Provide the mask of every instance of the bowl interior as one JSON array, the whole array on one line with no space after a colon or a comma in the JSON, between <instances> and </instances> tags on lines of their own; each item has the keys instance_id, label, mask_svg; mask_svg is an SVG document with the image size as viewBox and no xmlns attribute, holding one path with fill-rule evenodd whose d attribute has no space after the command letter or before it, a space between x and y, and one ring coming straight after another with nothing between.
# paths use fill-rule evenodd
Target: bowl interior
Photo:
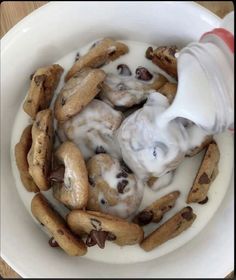
<instances>
[{"instance_id":1,"label":"bowl interior","mask_svg":"<svg viewBox=\"0 0 236 280\"><path fill-rule=\"evenodd\" d=\"M158 265L158 277L172 277L178 271L178 275L187 276L178 268L182 260L187 264L186 254L191 248L195 250L196 259L200 253L196 238L177 251L153 261L146 262L144 267L137 264L124 265L108 265L79 258L70 258L60 251L48 250L47 236L40 231L24 207L16 190L11 168L10 156L10 142L15 115L26 93L28 85L28 77L39 66L52 63L71 51L80 47L97 38L106 37L112 37L118 39L128 39L147 42L154 45L169 44L175 44L182 46L193 40L198 40L202 33L218 26L219 22L218 18L196 4L180 2L136 2L88 2L50 3L41 8L23 20L4 37L1 43L1 67L5 70L1 72L1 175L1 239L2 243L1 254L23 277L106 277L153 276L157 276L156 270ZM200 276L197 268L191 275ZM171 263L171 269L169 269L168 263Z\"/></svg>"}]
</instances>

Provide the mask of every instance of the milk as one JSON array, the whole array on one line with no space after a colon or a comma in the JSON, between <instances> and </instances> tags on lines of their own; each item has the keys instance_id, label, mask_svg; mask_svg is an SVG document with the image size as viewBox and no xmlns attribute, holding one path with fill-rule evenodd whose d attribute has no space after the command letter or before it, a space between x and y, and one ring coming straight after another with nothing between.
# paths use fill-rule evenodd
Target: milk
<instances>
[{"instance_id":1,"label":"milk","mask_svg":"<svg viewBox=\"0 0 236 280\"><path fill-rule=\"evenodd\" d=\"M99 249L97 246L88 248L88 253L85 258L101 262L112 263L125 263L125 264L150 260L159 257L172 251L181 246L187 242L200 232L209 221L219 206L223 198L230 183L233 164L233 139L229 133L224 133L216 136L215 139L218 145L221 155L219 165L219 174L211 186L208 196L209 200L207 204L203 205L193 204L191 206L196 214L197 218L193 225L179 236L167 242L159 247L148 253L143 251L138 245L132 246L119 247L111 242L107 242L104 250ZM175 172L173 180L171 184L155 192L147 187L144 188L144 195L139 209L142 209L160 197L172 191L179 190L181 193L178 199L175 207L165 214L164 219L158 224L152 224L144 227L145 234L156 228L185 206L186 206L185 200L190 189L203 156L203 152L192 158L185 158ZM102 68L106 71L117 73L116 68L118 64L124 63L128 65L134 75L137 66L144 66L151 72L158 72L164 74L170 81L175 81L144 57L145 51L149 45L141 42L124 41L129 47L130 52ZM24 112L21 105L15 119L15 122L12 134L11 152L12 166L18 192L26 208L31 216L30 206L33 194L26 191L21 182L18 170L17 169L14 154L14 149L15 145L19 140L23 129L31 122L30 119ZM64 77L74 61L77 51L82 55L87 52L92 43L79 50L76 50L57 61L65 70L57 90L57 94L62 87L64 82ZM57 201L52 195L52 190L43 193L60 213L64 217L69 210ZM39 230L46 230L36 220ZM48 250L54 250L54 249L48 246ZM195 133L188 130L188 133ZM196 135L189 138L196 138Z\"/></svg>"}]
</instances>

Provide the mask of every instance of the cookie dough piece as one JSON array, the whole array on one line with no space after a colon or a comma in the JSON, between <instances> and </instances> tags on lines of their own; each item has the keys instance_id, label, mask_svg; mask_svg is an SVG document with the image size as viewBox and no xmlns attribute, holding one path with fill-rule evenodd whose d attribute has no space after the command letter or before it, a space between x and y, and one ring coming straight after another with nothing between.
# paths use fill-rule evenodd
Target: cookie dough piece
<instances>
[{"instance_id":1,"label":"cookie dough piece","mask_svg":"<svg viewBox=\"0 0 236 280\"><path fill-rule=\"evenodd\" d=\"M209 135L207 136L206 136L204 140L201 144L201 145L198 146L194 148L187 152L186 156L189 157L195 156L195 155L199 153L207 147L213 140L213 136Z\"/></svg>"},{"instance_id":2,"label":"cookie dough piece","mask_svg":"<svg viewBox=\"0 0 236 280\"><path fill-rule=\"evenodd\" d=\"M55 240L59 245L68 255L73 256L81 256L86 254L87 248L83 241L78 238L72 234L63 218L56 212L44 196L40 193L35 195L31 203L31 210L33 215L39 222L43 224L52 235Z\"/></svg>"},{"instance_id":3,"label":"cookie dough piece","mask_svg":"<svg viewBox=\"0 0 236 280\"><path fill-rule=\"evenodd\" d=\"M175 56L176 52L178 52L178 48L175 46L169 46L171 47L165 46L161 46L153 50L150 46L147 50L146 53L146 57L151 60L152 60L152 62L158 66L172 77L177 78L177 60Z\"/></svg>"},{"instance_id":4,"label":"cookie dough piece","mask_svg":"<svg viewBox=\"0 0 236 280\"><path fill-rule=\"evenodd\" d=\"M177 84L175 83L168 82L164 84L158 91L160 93L164 95L168 100L170 105L172 103L175 97L177 90Z\"/></svg>"},{"instance_id":5,"label":"cookie dough piece","mask_svg":"<svg viewBox=\"0 0 236 280\"><path fill-rule=\"evenodd\" d=\"M68 214L67 218L67 222L72 231L76 234L88 234L87 245L91 247L91 239L95 239L90 235L94 235L94 231L99 232L107 232L106 236L108 236L108 240L114 241L117 244L121 246L127 245L131 245L139 243L143 240L143 236L144 234L142 228L137 225L138 224L130 223L117 217L110 215L94 211L89 211L73 210ZM105 235L104 233L101 234Z\"/></svg>"},{"instance_id":6,"label":"cookie dough piece","mask_svg":"<svg viewBox=\"0 0 236 280\"><path fill-rule=\"evenodd\" d=\"M80 151L74 143L67 141L62 144L57 150L55 154L56 158L63 164L60 168L61 172L55 173L55 170L51 174L50 179L56 181L53 187L53 194L55 198L64 204L70 209L81 209L87 205L88 197L88 178L86 166L82 155ZM63 173L62 166L64 166L64 171Z\"/></svg>"},{"instance_id":7,"label":"cookie dough piece","mask_svg":"<svg viewBox=\"0 0 236 280\"><path fill-rule=\"evenodd\" d=\"M128 52L128 47L124 44L113 40L108 38L105 38L97 43L93 48L91 48L89 52L83 56L80 57L74 64L67 74L65 78L65 81L67 81L77 72L86 67L97 68L103 65L104 64L114 60Z\"/></svg>"},{"instance_id":8,"label":"cookie dough piece","mask_svg":"<svg viewBox=\"0 0 236 280\"><path fill-rule=\"evenodd\" d=\"M193 185L188 195L187 202L188 203L200 203L206 199L207 199L207 194L209 190L211 184L214 180L218 172L218 164L220 157L220 153L217 144L213 141L208 147L200 167L194 180Z\"/></svg>"},{"instance_id":9,"label":"cookie dough piece","mask_svg":"<svg viewBox=\"0 0 236 280\"><path fill-rule=\"evenodd\" d=\"M164 243L169 240L177 236L190 227L196 218L196 216L193 212L192 208L190 207L186 207L172 217L163 224L149 235L141 242L140 247L146 251L150 251Z\"/></svg>"},{"instance_id":10,"label":"cookie dough piece","mask_svg":"<svg viewBox=\"0 0 236 280\"><path fill-rule=\"evenodd\" d=\"M37 113L36 118L33 124L32 131L32 145L29 152L27 156L29 167L29 173L40 190L45 191L50 188L50 184L48 178L50 172L51 166L52 155L53 137L53 121L52 112L50 109L46 109Z\"/></svg>"},{"instance_id":11,"label":"cookie dough piece","mask_svg":"<svg viewBox=\"0 0 236 280\"><path fill-rule=\"evenodd\" d=\"M121 106L127 108L132 107L132 106L140 103L147 98L148 94L151 92L159 90L166 82L168 80L160 74L154 75L152 79L148 81L142 81L130 76L125 76L112 74L108 74L103 84L101 93L99 95L102 100L114 106Z\"/></svg>"},{"instance_id":12,"label":"cookie dough piece","mask_svg":"<svg viewBox=\"0 0 236 280\"><path fill-rule=\"evenodd\" d=\"M55 116L58 121L63 121L67 120L77 114L98 94L100 90L101 84L105 78L105 71L98 69L84 68L79 72L74 75L65 85L62 89L58 96L56 100L54 109L55 113Z\"/></svg>"},{"instance_id":13,"label":"cookie dough piece","mask_svg":"<svg viewBox=\"0 0 236 280\"><path fill-rule=\"evenodd\" d=\"M178 191L174 191L160 198L155 201L150 205L140 212L134 217L133 222L138 224L142 226L146 225L152 222L159 223L163 217L166 212L167 212L174 207L176 201L180 194L180 192Z\"/></svg>"},{"instance_id":14,"label":"cookie dough piece","mask_svg":"<svg viewBox=\"0 0 236 280\"><path fill-rule=\"evenodd\" d=\"M119 151L118 146L115 141L115 133L117 129L120 125L122 121L123 117L122 113L115 110L105 103L99 100L94 99L79 114L75 116L59 126L59 130L63 130L65 137L75 143L79 148L83 155L86 160L95 154L103 151L115 156L119 155Z\"/></svg>"},{"instance_id":15,"label":"cookie dough piece","mask_svg":"<svg viewBox=\"0 0 236 280\"><path fill-rule=\"evenodd\" d=\"M134 174L127 172L123 169L121 164L118 159L114 158L107 154L102 153L94 156L87 162L87 168L89 176L89 181L90 185L89 190L89 198L88 202L87 209L94 210L110 214L124 218L128 217L137 210L141 202L142 198L143 191L136 180Z\"/></svg>"},{"instance_id":16,"label":"cookie dough piece","mask_svg":"<svg viewBox=\"0 0 236 280\"><path fill-rule=\"evenodd\" d=\"M16 144L15 148L15 152L16 164L18 168L22 182L27 191L32 192L38 192L39 188L35 184L33 179L29 173L29 167L27 159L27 155L31 147L32 143L32 138L31 133L32 125L28 125L24 130L21 136L20 141Z\"/></svg>"},{"instance_id":17,"label":"cookie dough piece","mask_svg":"<svg viewBox=\"0 0 236 280\"><path fill-rule=\"evenodd\" d=\"M49 108L54 92L58 85L61 76L64 70L59 64L54 64L49 66L38 69L33 75L29 91L23 106L24 111L34 119L35 119L37 112Z\"/></svg>"}]
</instances>

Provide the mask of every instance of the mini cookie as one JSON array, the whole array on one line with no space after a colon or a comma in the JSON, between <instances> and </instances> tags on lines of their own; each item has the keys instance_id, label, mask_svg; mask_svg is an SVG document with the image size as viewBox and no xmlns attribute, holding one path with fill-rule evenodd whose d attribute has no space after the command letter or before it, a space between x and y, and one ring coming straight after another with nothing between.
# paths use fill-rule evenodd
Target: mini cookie
<instances>
[{"instance_id":1,"label":"mini cookie","mask_svg":"<svg viewBox=\"0 0 236 280\"><path fill-rule=\"evenodd\" d=\"M188 151L186 154L187 157L191 157L199 153L207 147L213 140L213 136L209 135L207 136L206 136L204 140L201 144L201 145L198 146Z\"/></svg>"},{"instance_id":2,"label":"mini cookie","mask_svg":"<svg viewBox=\"0 0 236 280\"><path fill-rule=\"evenodd\" d=\"M21 136L20 141L16 144L15 149L15 154L16 162L18 169L20 173L21 180L23 184L27 191L32 192L38 192L39 190L30 174L29 173L29 167L27 159L27 155L31 147L32 143L32 138L31 133L32 125L28 125L24 130Z\"/></svg>"},{"instance_id":3,"label":"mini cookie","mask_svg":"<svg viewBox=\"0 0 236 280\"><path fill-rule=\"evenodd\" d=\"M67 141L62 144L57 150L55 154L56 158L62 163L57 169L51 172L50 177L52 181L56 182L53 187L53 193L55 198L64 204L70 209L80 209L86 207L88 199L88 178L86 166L82 155L80 151L74 143Z\"/></svg>"},{"instance_id":4,"label":"mini cookie","mask_svg":"<svg viewBox=\"0 0 236 280\"><path fill-rule=\"evenodd\" d=\"M110 240L121 246L130 245L140 243L143 239L144 234L142 228L137 225L138 224L130 223L117 217L110 215L94 211L89 211L73 210L68 214L67 218L67 222L72 231L76 234L88 234L86 243L88 246L92 246L96 244L100 245L100 247L104 248L105 240Z\"/></svg>"},{"instance_id":5,"label":"mini cookie","mask_svg":"<svg viewBox=\"0 0 236 280\"><path fill-rule=\"evenodd\" d=\"M207 198L207 194L211 184L214 180L216 176L218 173L218 164L220 157L220 153L217 144L213 141L208 147L202 162L195 179L193 183L193 185L188 195L187 202L188 203L201 203L206 202Z\"/></svg>"},{"instance_id":6,"label":"mini cookie","mask_svg":"<svg viewBox=\"0 0 236 280\"><path fill-rule=\"evenodd\" d=\"M79 114L68 120L64 123L59 125L59 130L63 130L65 137L75 143L79 148L83 155L86 160L95 154L100 152L106 152L110 154L115 156L119 154L119 150L114 136L115 132L120 125L123 118L122 113L115 110L105 103L99 100L94 99Z\"/></svg>"},{"instance_id":7,"label":"mini cookie","mask_svg":"<svg viewBox=\"0 0 236 280\"><path fill-rule=\"evenodd\" d=\"M54 109L55 113L55 116L58 121L63 121L67 120L77 114L97 95L100 90L101 84L105 78L105 71L97 69L85 68L80 71L73 76L65 85L62 89L58 96L56 100Z\"/></svg>"},{"instance_id":8,"label":"mini cookie","mask_svg":"<svg viewBox=\"0 0 236 280\"><path fill-rule=\"evenodd\" d=\"M178 48L175 46L166 47L168 46L162 46L160 47L159 47L154 50L150 47L147 49L146 53L146 57L151 60L152 60L152 62L158 66L163 70L166 72L171 76L175 78L177 78L177 60L175 56L176 52L178 52Z\"/></svg>"},{"instance_id":9,"label":"mini cookie","mask_svg":"<svg viewBox=\"0 0 236 280\"><path fill-rule=\"evenodd\" d=\"M87 166L88 173L90 186L89 189L89 198L88 202L87 209L94 210L110 214L124 218L128 217L137 210L141 202L143 192L141 187L140 189L134 175L134 174L125 171L118 159L114 158L107 154L102 153L94 156L88 161Z\"/></svg>"},{"instance_id":10,"label":"mini cookie","mask_svg":"<svg viewBox=\"0 0 236 280\"><path fill-rule=\"evenodd\" d=\"M62 67L58 64L54 64L46 67L40 68L34 73L32 79L30 87L25 101L23 107L24 111L34 119L35 119L37 112L48 108L49 107L55 90L58 84L63 71L64 71Z\"/></svg>"},{"instance_id":11,"label":"mini cookie","mask_svg":"<svg viewBox=\"0 0 236 280\"><path fill-rule=\"evenodd\" d=\"M168 100L170 104L172 103L175 97L177 90L177 84L169 82L166 83L157 91L167 97Z\"/></svg>"},{"instance_id":12,"label":"mini cookie","mask_svg":"<svg viewBox=\"0 0 236 280\"><path fill-rule=\"evenodd\" d=\"M90 49L88 53L83 56L79 57L79 58L74 64L67 74L65 80L66 81L70 79L77 72L86 67L97 68L116 59L122 55L123 55L128 52L128 47L124 44L113 40L108 38L106 38L96 43L96 45Z\"/></svg>"},{"instance_id":13,"label":"mini cookie","mask_svg":"<svg viewBox=\"0 0 236 280\"><path fill-rule=\"evenodd\" d=\"M44 196L40 193L35 195L31 203L31 210L33 215L39 222L43 224L52 235L54 239L58 244L68 255L73 256L80 256L85 255L87 251L87 247L85 245L82 240L73 235L67 226L64 220L53 208Z\"/></svg>"},{"instance_id":14,"label":"mini cookie","mask_svg":"<svg viewBox=\"0 0 236 280\"><path fill-rule=\"evenodd\" d=\"M133 222L138 224L142 226L146 225L152 222L159 223L163 217L166 212L167 212L174 207L176 201L180 194L180 192L178 191L174 191L160 198L155 201L150 205L140 212L134 217Z\"/></svg>"},{"instance_id":15,"label":"mini cookie","mask_svg":"<svg viewBox=\"0 0 236 280\"><path fill-rule=\"evenodd\" d=\"M102 86L102 90L99 96L104 101L114 106L128 108L140 103L145 100L150 92L157 90L163 86L166 83L167 79L163 76L161 74L155 75L149 80L143 80L141 81L133 77L120 75L108 74Z\"/></svg>"},{"instance_id":16,"label":"mini cookie","mask_svg":"<svg viewBox=\"0 0 236 280\"><path fill-rule=\"evenodd\" d=\"M196 216L193 212L192 208L190 207L186 207L172 217L164 223L158 228L149 235L141 242L140 247L146 251L150 251L164 243L169 240L177 236L190 227L196 218Z\"/></svg>"},{"instance_id":17,"label":"mini cookie","mask_svg":"<svg viewBox=\"0 0 236 280\"><path fill-rule=\"evenodd\" d=\"M50 188L50 184L48 178L50 172L51 166L51 162L53 139L53 121L52 112L50 109L46 109L37 113L36 118L33 124L32 131L32 145L29 152L27 156L29 167L29 173L40 190L44 191Z\"/></svg>"}]
</instances>

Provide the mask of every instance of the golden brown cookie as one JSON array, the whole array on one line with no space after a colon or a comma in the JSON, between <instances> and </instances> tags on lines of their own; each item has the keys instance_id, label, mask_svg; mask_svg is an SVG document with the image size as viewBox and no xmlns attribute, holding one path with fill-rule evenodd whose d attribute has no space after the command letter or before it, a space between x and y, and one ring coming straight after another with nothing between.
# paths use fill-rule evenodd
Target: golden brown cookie
<instances>
[{"instance_id":1,"label":"golden brown cookie","mask_svg":"<svg viewBox=\"0 0 236 280\"><path fill-rule=\"evenodd\" d=\"M87 208L88 209L110 214L124 218L128 217L137 210L141 202L143 191L139 186L133 173L127 172L124 169L118 159L114 158L107 154L102 153L94 156L87 162L87 167L89 178L89 198Z\"/></svg>"},{"instance_id":2,"label":"golden brown cookie","mask_svg":"<svg viewBox=\"0 0 236 280\"><path fill-rule=\"evenodd\" d=\"M67 222L69 226L73 232L80 235L85 233L88 235L86 243L88 246L92 246L96 244L101 245L100 247L104 247L105 240L113 241L120 246L137 244L141 242L143 238L143 229L136 224L128 222L120 218L110 215L94 211L89 211L73 210L68 214L67 218ZM99 239L99 234L104 238L100 238L99 242L93 242Z\"/></svg>"},{"instance_id":3,"label":"golden brown cookie","mask_svg":"<svg viewBox=\"0 0 236 280\"><path fill-rule=\"evenodd\" d=\"M172 103L175 97L177 90L177 84L175 83L168 82L166 83L157 91L167 97L168 100L170 104Z\"/></svg>"},{"instance_id":4,"label":"golden brown cookie","mask_svg":"<svg viewBox=\"0 0 236 280\"><path fill-rule=\"evenodd\" d=\"M188 203L202 203L206 202L207 198L207 194L209 190L211 184L214 180L218 173L218 164L220 157L220 152L216 143L212 142L213 143L209 144L201 164L194 181L191 189L188 195L187 202Z\"/></svg>"},{"instance_id":5,"label":"golden brown cookie","mask_svg":"<svg viewBox=\"0 0 236 280\"><path fill-rule=\"evenodd\" d=\"M160 74L156 75L152 75L153 77L148 81L142 81L130 76L125 76L112 74L108 74L102 86L102 90L99 95L102 100L114 106L119 106L123 107L128 108L140 103L147 98L148 94L152 91L158 90L160 88L165 84L167 80L164 76Z\"/></svg>"},{"instance_id":6,"label":"golden brown cookie","mask_svg":"<svg viewBox=\"0 0 236 280\"><path fill-rule=\"evenodd\" d=\"M201 145L198 146L192 149L185 154L187 155L185 156L190 157L194 156L199 153L207 147L213 140L213 136L209 135L207 135L204 140L201 144Z\"/></svg>"},{"instance_id":7,"label":"golden brown cookie","mask_svg":"<svg viewBox=\"0 0 236 280\"><path fill-rule=\"evenodd\" d=\"M55 154L56 158L63 164L58 168L50 173L50 180L54 181L53 192L54 197L65 205L70 209L80 209L86 207L88 199L88 178L86 166L82 155L80 151L73 142L66 141L57 150Z\"/></svg>"},{"instance_id":8,"label":"golden brown cookie","mask_svg":"<svg viewBox=\"0 0 236 280\"><path fill-rule=\"evenodd\" d=\"M64 71L62 67L58 64L54 64L49 66L38 69L34 74L32 78L31 84L25 101L23 105L24 111L34 119L35 119L37 112L48 108L49 107L55 90L58 84L63 71Z\"/></svg>"},{"instance_id":9,"label":"golden brown cookie","mask_svg":"<svg viewBox=\"0 0 236 280\"><path fill-rule=\"evenodd\" d=\"M152 222L159 223L163 217L166 212L167 212L174 207L176 201L180 194L180 192L178 191L174 191L158 199L151 204L140 212L134 217L133 222L138 224L142 226L146 225Z\"/></svg>"},{"instance_id":10,"label":"golden brown cookie","mask_svg":"<svg viewBox=\"0 0 236 280\"><path fill-rule=\"evenodd\" d=\"M105 78L105 71L98 69L85 68L78 72L74 76L70 78L62 89L57 98L55 102L54 113L55 111L55 116L58 121L63 121L67 120L80 112L99 92L101 88L101 84Z\"/></svg>"},{"instance_id":11,"label":"golden brown cookie","mask_svg":"<svg viewBox=\"0 0 236 280\"><path fill-rule=\"evenodd\" d=\"M32 145L28 154L27 158L29 166L29 173L32 177L39 189L44 191L50 188L50 184L48 178L51 167L52 152L53 138L53 121L52 112L50 109L46 109L37 113L36 118L33 124L32 131Z\"/></svg>"},{"instance_id":12,"label":"golden brown cookie","mask_svg":"<svg viewBox=\"0 0 236 280\"><path fill-rule=\"evenodd\" d=\"M77 60L69 71L66 76L65 81L69 80L75 73L86 67L97 68L101 66L106 63L107 63L116 59L122 55L128 52L128 47L124 44L113 40L108 38L105 38L97 43L93 48L91 48L89 52L83 56L82 56Z\"/></svg>"},{"instance_id":13,"label":"golden brown cookie","mask_svg":"<svg viewBox=\"0 0 236 280\"><path fill-rule=\"evenodd\" d=\"M169 240L177 236L190 227L196 218L196 216L193 212L192 208L190 207L185 207L180 211L164 223L149 235L141 242L140 247L146 251L150 251L164 243Z\"/></svg>"},{"instance_id":14,"label":"golden brown cookie","mask_svg":"<svg viewBox=\"0 0 236 280\"><path fill-rule=\"evenodd\" d=\"M73 256L81 256L86 254L87 248L82 240L72 234L63 218L56 212L44 196L40 193L35 195L31 203L31 210L33 215L39 222L43 224L52 235L55 240L58 244L68 255Z\"/></svg>"},{"instance_id":15,"label":"golden brown cookie","mask_svg":"<svg viewBox=\"0 0 236 280\"><path fill-rule=\"evenodd\" d=\"M154 50L150 47L148 48L146 52L146 56L147 58L152 60L152 62L158 66L172 77L177 78L177 60L175 56L176 52L178 52L178 48L175 46L169 46L171 47L165 46L160 46Z\"/></svg>"},{"instance_id":16,"label":"golden brown cookie","mask_svg":"<svg viewBox=\"0 0 236 280\"><path fill-rule=\"evenodd\" d=\"M123 117L122 113L115 110L110 106L102 101L97 99L94 99L78 114L70 119L61 124L59 130L63 132L63 133L60 132L61 137L64 134L62 138L66 138L71 141L75 143L79 148L85 159L86 160L95 154L101 152L101 151L106 152L115 156L119 155L119 150L117 145L115 141L115 132L119 127L122 121Z\"/></svg>"},{"instance_id":17,"label":"golden brown cookie","mask_svg":"<svg viewBox=\"0 0 236 280\"><path fill-rule=\"evenodd\" d=\"M32 143L32 137L31 133L32 125L28 125L24 130L21 136L20 141L16 144L15 148L15 152L16 164L18 168L22 182L27 191L32 192L38 192L39 190L30 174L29 173L29 167L27 159L27 155L31 147Z\"/></svg>"}]
</instances>

